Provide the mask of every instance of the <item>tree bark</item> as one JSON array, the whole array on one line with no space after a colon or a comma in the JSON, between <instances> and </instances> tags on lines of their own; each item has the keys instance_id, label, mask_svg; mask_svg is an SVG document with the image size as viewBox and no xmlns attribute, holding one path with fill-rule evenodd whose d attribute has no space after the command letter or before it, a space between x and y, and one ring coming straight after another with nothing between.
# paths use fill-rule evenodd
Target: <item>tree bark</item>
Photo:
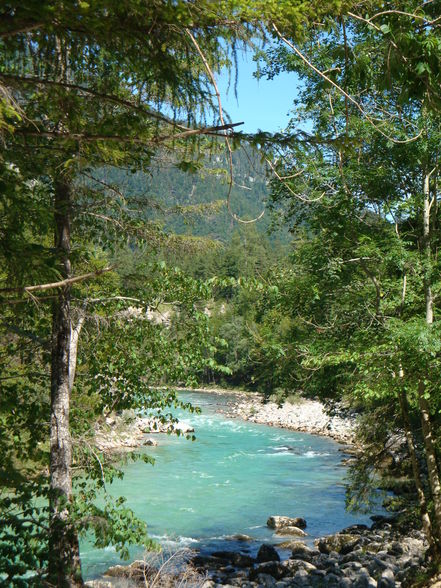
<instances>
[{"instance_id":1,"label":"tree bark","mask_svg":"<svg viewBox=\"0 0 441 588\"><path fill-rule=\"evenodd\" d=\"M411 461L412 471L418 498L420 508L423 530L429 543L431 551L435 555L437 552L438 546L433 536L431 519L428 511L426 498L422 482L421 472L415 447L414 438L409 416L407 399L404 390L399 390L399 400L403 424L409 453Z\"/></svg>"},{"instance_id":2,"label":"tree bark","mask_svg":"<svg viewBox=\"0 0 441 588\"><path fill-rule=\"evenodd\" d=\"M434 518L436 526L436 539L439 554L441 555L441 486L438 466L435 446L433 436L433 429L431 421L429 404L424 394L425 389L424 382L420 381L419 385L418 396L419 406L421 414L421 420L426 459L428 470L428 476L432 496L434 513Z\"/></svg>"},{"instance_id":3,"label":"tree bark","mask_svg":"<svg viewBox=\"0 0 441 588\"><path fill-rule=\"evenodd\" d=\"M69 391L71 394L75 378L77 361L77 357L79 338L86 316L86 304L84 304L79 311L79 315L78 320L75 326L71 327L70 341L69 354Z\"/></svg>"},{"instance_id":4,"label":"tree bark","mask_svg":"<svg viewBox=\"0 0 441 588\"><path fill-rule=\"evenodd\" d=\"M430 267L431 263L430 223L430 211L431 207L430 200L430 173L427 173L424 178L423 195L424 193L423 214L423 253L425 270L424 271L424 286L426 310L426 321L429 325L433 323L433 295L431 289Z\"/></svg>"},{"instance_id":5,"label":"tree bark","mask_svg":"<svg viewBox=\"0 0 441 588\"><path fill-rule=\"evenodd\" d=\"M418 400L421 416L421 420L425 453L428 469L428 473L429 483L433 501L434 521L436 528L436 540L438 547L438 552L441 552L441 486L432 426L429 403L426 397L426 387L423 379L421 379L418 385ZM426 322L428 326L433 325L433 297L431 289L430 271L431 261L430 222L430 178L431 172L426 172L424 177L423 192L423 238L422 245L424 261L424 289L426 313Z\"/></svg>"},{"instance_id":6,"label":"tree bark","mask_svg":"<svg viewBox=\"0 0 441 588\"><path fill-rule=\"evenodd\" d=\"M72 497L72 447L69 422L70 393L69 384L69 357L71 333L71 285L68 284L61 288L53 309L52 339L51 380L50 456L50 513L48 582L60 588L70 588L82 585L78 540L76 532L70 522L69 507ZM55 184L54 214L55 218L55 247L58 253L63 277L68 279L71 274L70 251L70 223L71 191L69 183L63 180L57 180Z\"/></svg>"}]
</instances>

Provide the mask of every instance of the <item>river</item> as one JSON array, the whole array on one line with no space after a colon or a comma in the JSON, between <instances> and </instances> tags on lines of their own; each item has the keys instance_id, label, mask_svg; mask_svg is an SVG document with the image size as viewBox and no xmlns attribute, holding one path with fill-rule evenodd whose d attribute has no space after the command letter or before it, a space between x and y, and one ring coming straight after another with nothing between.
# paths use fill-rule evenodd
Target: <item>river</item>
<instances>
[{"instance_id":1,"label":"river","mask_svg":"<svg viewBox=\"0 0 441 588\"><path fill-rule=\"evenodd\" d=\"M352 524L369 522L368 516L346 512L344 483L346 471L341 464L342 455L339 444L329 439L226 418L217 411L225 400L214 394L186 393L183 398L202 408L202 414L179 414L180 418L194 426L197 440L192 442L177 436L157 435L159 446L144 449L156 459L154 467L139 460L124 467L125 477L108 488L113 494L126 496L129 507L142 519L148 523L149 534L170 551L182 546L197 548L204 552L220 549L232 549L237 545L228 537L238 533L249 535L257 541L250 546L250 553L254 552L260 543L283 541L266 526L267 517L274 514L304 517L307 521L308 540L337 531ZM97 550L86 540L80 544L84 576L88 579L99 577L109 566L121 562L113 549ZM133 548L130 555L133 559L142 557L141 549Z\"/></svg>"}]
</instances>

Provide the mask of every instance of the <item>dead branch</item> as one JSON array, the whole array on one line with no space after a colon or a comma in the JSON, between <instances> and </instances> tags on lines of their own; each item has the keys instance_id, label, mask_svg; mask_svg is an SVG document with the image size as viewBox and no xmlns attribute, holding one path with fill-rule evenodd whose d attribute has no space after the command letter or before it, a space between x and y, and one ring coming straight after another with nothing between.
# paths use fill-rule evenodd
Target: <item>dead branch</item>
<instances>
[{"instance_id":1,"label":"dead branch","mask_svg":"<svg viewBox=\"0 0 441 588\"><path fill-rule=\"evenodd\" d=\"M35 23L27 25L23 25L23 27L9 31L4 31L0 33L0 38L5 38L13 36L20 34L31 32L39 28L44 24L42 23Z\"/></svg>"},{"instance_id":2,"label":"dead branch","mask_svg":"<svg viewBox=\"0 0 441 588\"><path fill-rule=\"evenodd\" d=\"M105 93L96 91L89 87L57 80L51 80L34 76L20 76L7 73L0 73L0 77L4 80L39 85L45 85L59 87L70 90L75 90L109 102L111 102L138 112L182 130L189 130L187 126L174 122L165 116L146 107L135 104L128 100L125 100L114 95L110 95Z\"/></svg>"},{"instance_id":3,"label":"dead branch","mask_svg":"<svg viewBox=\"0 0 441 588\"><path fill-rule=\"evenodd\" d=\"M96 277L102 274L113 270L115 266L110 266L100 270L65 279L57 282L36 285L23 287L13 288L4 288L0 289L0 293L19 292L30 294L36 291L42 291L57 288L63 287L70 284L86 280L91 278Z\"/></svg>"},{"instance_id":4,"label":"dead branch","mask_svg":"<svg viewBox=\"0 0 441 588\"><path fill-rule=\"evenodd\" d=\"M192 136L205 134L209 135L235 127L244 123L240 123L223 124L219 126L204 127L197 129L191 129L177 134L164 136L150 139L150 141L136 137L115 135L92 135L84 133L71 133L63 131L59 131L39 130L33 131L25 129L16 129L15 134L26 136L37 137L63 139L69 139L87 143L99 141L106 141L139 144L144 145L148 143L157 144L165 142L169 140L183 139Z\"/></svg>"},{"instance_id":5,"label":"dead branch","mask_svg":"<svg viewBox=\"0 0 441 588\"><path fill-rule=\"evenodd\" d=\"M432 26L441 19L441 16L431 20L426 19L426 17L412 13L407 12L393 9L395 10L386 10L375 14L368 20L370 21L385 15L395 14L412 18L423 21L426 26Z\"/></svg>"},{"instance_id":6,"label":"dead branch","mask_svg":"<svg viewBox=\"0 0 441 588\"><path fill-rule=\"evenodd\" d=\"M355 19L365 23L367 24L379 32L382 33L381 28L372 22L372 19L366 19L362 17L351 12L348 12L348 15ZM391 39L390 38L390 42L393 47L398 51L399 49L396 43ZM407 62L407 58L405 56L401 55L401 51L400 54L404 61Z\"/></svg>"}]
</instances>

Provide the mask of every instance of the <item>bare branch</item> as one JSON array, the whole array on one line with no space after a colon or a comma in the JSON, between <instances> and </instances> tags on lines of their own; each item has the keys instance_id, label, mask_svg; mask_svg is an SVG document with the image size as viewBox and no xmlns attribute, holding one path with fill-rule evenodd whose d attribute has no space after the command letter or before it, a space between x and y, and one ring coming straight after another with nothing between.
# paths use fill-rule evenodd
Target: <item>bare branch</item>
<instances>
[{"instance_id":1,"label":"bare branch","mask_svg":"<svg viewBox=\"0 0 441 588\"><path fill-rule=\"evenodd\" d=\"M20 34L31 32L38 29L42 26L43 23L32 23L34 24L24 25L21 28L15 29L11 31L4 31L0 33L0 38L5 38L14 36Z\"/></svg>"},{"instance_id":2,"label":"bare branch","mask_svg":"<svg viewBox=\"0 0 441 588\"><path fill-rule=\"evenodd\" d=\"M359 20L367 24L372 27L379 32L382 33L382 32L381 28L372 22L370 21L373 19L366 19L362 17L351 12L348 12L348 15L357 20ZM398 51L398 47L396 43L391 39L390 38L390 42L393 47ZM401 56L406 63L407 59L407 58L400 53Z\"/></svg>"},{"instance_id":3,"label":"bare branch","mask_svg":"<svg viewBox=\"0 0 441 588\"><path fill-rule=\"evenodd\" d=\"M118 196L124 201L122 202L126 202L126 198L122 192L114 186L83 171L81 171L81 175L82 175L103 186L107 189L111 191Z\"/></svg>"},{"instance_id":4,"label":"bare branch","mask_svg":"<svg viewBox=\"0 0 441 588\"><path fill-rule=\"evenodd\" d=\"M232 148L227 134L225 133L224 137L227 150L228 161L230 174L229 175L229 184L227 198L227 205L230 215L238 222L244 224L248 224L256 222L263 217L265 210L262 211L259 216L251 220L246 221L237 216L232 210L231 205L231 196L233 184L234 184L233 171ZM219 112L219 117L222 125L225 125L221 96L216 81L215 77L205 56L199 46L195 38L189 29L185 29L200 56L210 78L217 97Z\"/></svg>"},{"instance_id":5,"label":"bare branch","mask_svg":"<svg viewBox=\"0 0 441 588\"><path fill-rule=\"evenodd\" d=\"M103 304L107 302L120 301L124 301L135 302L143 304L146 304L146 302L138 298L124 296L120 296L115 296L100 298L88 298L84 300L84 304L92 304L101 303Z\"/></svg>"},{"instance_id":6,"label":"bare branch","mask_svg":"<svg viewBox=\"0 0 441 588\"><path fill-rule=\"evenodd\" d=\"M21 292L29 294L36 291L42 291L57 288L63 287L70 284L86 280L91 278L96 277L102 274L113 270L115 266L110 266L100 270L65 279L57 282L50 283L16 288L4 288L0 289L0 293L17 292Z\"/></svg>"},{"instance_id":7,"label":"bare branch","mask_svg":"<svg viewBox=\"0 0 441 588\"><path fill-rule=\"evenodd\" d=\"M325 196L326 192L324 192L318 197L314 199L305 198L305 197L293 191L291 187L286 182L283 176L280 176L275 167L270 160L267 158L265 159L276 177L286 188L292 195L303 202L310 204L321 200Z\"/></svg>"},{"instance_id":8,"label":"bare branch","mask_svg":"<svg viewBox=\"0 0 441 588\"><path fill-rule=\"evenodd\" d=\"M179 139L184 138L195 135L202 134L214 134L220 131L225 131L244 124L243 122L233 123L229 123L225 124L222 120L222 125L203 128L197 129L190 129L182 132L176 135L171 135L159 137L153 141L156 142L163 142L170 139ZM219 135L223 137L226 135Z\"/></svg>"},{"instance_id":9,"label":"bare branch","mask_svg":"<svg viewBox=\"0 0 441 588\"><path fill-rule=\"evenodd\" d=\"M91 135L83 133L71 133L63 131L59 131L39 130L33 131L25 129L16 129L15 134L26 136L30 136L47 138L68 139L75 140L81 142L90 142L103 141L120 142L145 145L149 143L158 144L170 140L182 139L191 136L205 134L211 134L233 128L244 123L240 123L223 124L219 126L204 127L197 129L190 129L177 134L153 138L149 140L130 136L110 135Z\"/></svg>"},{"instance_id":10,"label":"bare branch","mask_svg":"<svg viewBox=\"0 0 441 588\"><path fill-rule=\"evenodd\" d=\"M387 10L377 13L368 20L371 21L382 16L391 14L395 14L417 19L422 21L426 24L430 26L434 24L441 19L441 16L431 20L426 19L426 17L412 13L407 12L398 10Z\"/></svg>"},{"instance_id":11,"label":"bare branch","mask_svg":"<svg viewBox=\"0 0 441 588\"><path fill-rule=\"evenodd\" d=\"M182 130L190 130L185 125L179 124L171 120L165 116L144 106L137 105L130 101L121 98L117 96L108 94L94 90L89 87L57 80L51 80L34 76L20 76L7 73L0 73L0 78L9 81L14 81L22 83L28 83L38 85L46 85L50 86L61 87L65 89L74 90L96 97L102 100L108 101L141 113L155 119L173 126Z\"/></svg>"}]
</instances>

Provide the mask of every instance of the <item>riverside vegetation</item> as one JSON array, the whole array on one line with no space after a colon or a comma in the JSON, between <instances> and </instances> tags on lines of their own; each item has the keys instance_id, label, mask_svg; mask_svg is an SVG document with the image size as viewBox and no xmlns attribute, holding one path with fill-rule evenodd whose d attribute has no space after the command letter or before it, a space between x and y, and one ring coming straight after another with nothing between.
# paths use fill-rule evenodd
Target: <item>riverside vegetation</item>
<instances>
[{"instance_id":1,"label":"riverside vegetation","mask_svg":"<svg viewBox=\"0 0 441 588\"><path fill-rule=\"evenodd\" d=\"M355 0L242 2L111 0L10 0L0 7L0 129L2 144L0 159L0 455L0 584L6 586L82 586L78 536L91 533L99 547L112 546L127 556L129 543L151 546L145 526L123 501L106 494L106 486L124 473L119 465L96 445L95 426L117 412L132 409L173 425L171 407L181 405L176 392L163 386L221 383L260 391L277 402L296 393L328 402L344 401L360 414L358 434L364 448L353 467L347 505L361 507L380 483L401 492L391 503L412 538L427 542L425 571L436 574L441 560L440 408L441 342L438 304L440 292L439 176L441 51L441 18L438 2ZM271 79L283 70L301 79L290 122L282 134L241 134L222 112L213 76L223 67L233 72L237 50L254 51L261 75ZM317 583L329 581L332 571L369 569L365 560L311 555L312 566L326 559ZM243 224L261 213L249 193L266 199L276 233L267 238L259 223ZM403 562L393 542L395 531L387 528L379 549L390 553L392 570ZM397 465L385 449L389 438L405 440L405 458ZM359 528L361 552L377 539ZM409 579L419 564L413 551L409 556ZM182 220L162 222L160 216L174 213Z\"/></svg>"}]
</instances>

